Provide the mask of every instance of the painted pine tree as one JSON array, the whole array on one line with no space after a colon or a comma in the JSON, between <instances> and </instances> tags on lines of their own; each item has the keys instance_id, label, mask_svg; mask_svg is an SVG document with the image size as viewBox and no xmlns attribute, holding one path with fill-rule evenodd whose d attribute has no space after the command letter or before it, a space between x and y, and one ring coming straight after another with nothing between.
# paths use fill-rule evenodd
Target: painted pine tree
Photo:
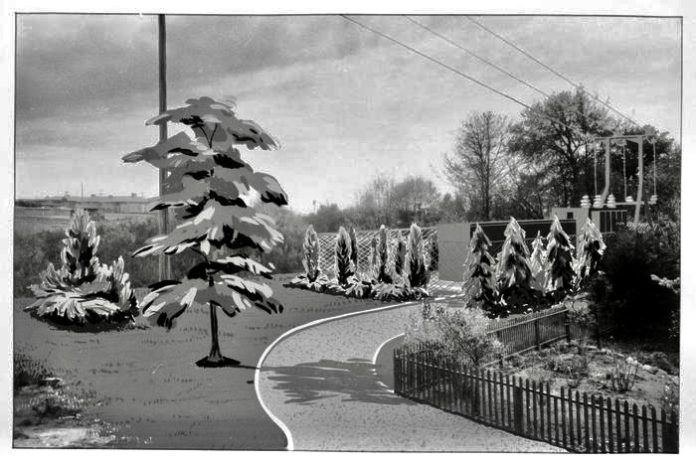
<instances>
[{"instance_id":1,"label":"painted pine tree","mask_svg":"<svg viewBox=\"0 0 696 468\"><path fill-rule=\"evenodd\" d=\"M341 226L337 234L336 243L335 259L336 263L336 277L339 285L346 287L352 274L351 257L351 243L349 234L343 226Z\"/></svg>"},{"instance_id":2,"label":"painted pine tree","mask_svg":"<svg viewBox=\"0 0 696 468\"><path fill-rule=\"evenodd\" d=\"M369 265L369 276L373 282L376 282L379 275L379 266L378 243L378 234L372 236L370 240Z\"/></svg>"},{"instance_id":3,"label":"painted pine tree","mask_svg":"<svg viewBox=\"0 0 696 468\"><path fill-rule=\"evenodd\" d=\"M499 292L505 297L512 290L529 290L531 287L532 275L529 263L529 252L525 240L525 232L512 216L504 232L505 240L500 253L500 260L497 266L497 279Z\"/></svg>"},{"instance_id":4,"label":"painted pine tree","mask_svg":"<svg viewBox=\"0 0 696 468\"><path fill-rule=\"evenodd\" d=\"M400 231L397 234L395 242L393 259L394 263L394 272L397 277L402 277L406 261L406 249L407 251L406 243Z\"/></svg>"},{"instance_id":5,"label":"painted pine tree","mask_svg":"<svg viewBox=\"0 0 696 468\"><path fill-rule=\"evenodd\" d=\"M317 235L312 225L309 225L306 230L303 245L303 257L302 262L307 280L311 283L317 280L321 272L319 265L319 258L320 248Z\"/></svg>"},{"instance_id":6,"label":"painted pine tree","mask_svg":"<svg viewBox=\"0 0 696 468\"><path fill-rule=\"evenodd\" d=\"M543 239L539 231L538 231L535 239L532 244L532 251L529 263L532 276L532 286L538 291L542 293L545 292L546 252L544 248Z\"/></svg>"},{"instance_id":7,"label":"painted pine tree","mask_svg":"<svg viewBox=\"0 0 696 468\"><path fill-rule=\"evenodd\" d=\"M463 291L468 299L474 302L481 302L485 307L493 305L496 301L497 294L495 274L495 262L489 251L492 244L479 224L477 223L469 245L469 250L464 268L464 278Z\"/></svg>"},{"instance_id":8,"label":"painted pine tree","mask_svg":"<svg viewBox=\"0 0 696 468\"><path fill-rule=\"evenodd\" d=\"M547 237L547 262L546 279L547 283L546 287L547 291L564 291L572 288L575 274L573 269L574 259L573 254L574 248L568 236L564 231L557 216L555 216L549 233Z\"/></svg>"},{"instance_id":9,"label":"painted pine tree","mask_svg":"<svg viewBox=\"0 0 696 468\"><path fill-rule=\"evenodd\" d=\"M414 222L410 228L407 245L407 250L405 264L409 285L414 288L422 288L426 287L429 279L429 274L426 267L426 262L423 241L422 231Z\"/></svg>"},{"instance_id":10,"label":"painted pine tree","mask_svg":"<svg viewBox=\"0 0 696 468\"><path fill-rule=\"evenodd\" d=\"M439 262L439 250L437 233L435 230L430 236L428 240L427 245L428 271L432 272L438 270Z\"/></svg>"},{"instance_id":11,"label":"painted pine tree","mask_svg":"<svg viewBox=\"0 0 696 468\"><path fill-rule=\"evenodd\" d=\"M602 238L602 234L590 218L587 218L579 237L577 257L575 265L575 272L580 284L584 283L587 279L592 277L598 272L600 263L604 253L606 246Z\"/></svg>"},{"instance_id":12,"label":"painted pine tree","mask_svg":"<svg viewBox=\"0 0 696 468\"><path fill-rule=\"evenodd\" d=\"M388 234L384 225L381 225L378 232L376 250L376 279L378 283L390 284L393 281L388 271L389 258L388 251Z\"/></svg>"},{"instance_id":13,"label":"painted pine tree","mask_svg":"<svg viewBox=\"0 0 696 468\"><path fill-rule=\"evenodd\" d=\"M351 266L352 276L358 275L359 267L359 254L357 238L355 227L351 226L349 230L351 253L350 259L351 261Z\"/></svg>"},{"instance_id":14,"label":"painted pine tree","mask_svg":"<svg viewBox=\"0 0 696 468\"><path fill-rule=\"evenodd\" d=\"M282 234L275 229L274 220L256 209L262 202L281 206L287 204L287 196L276 179L270 175L255 171L242 158L238 148L269 150L279 147L274 138L253 121L239 119L231 105L205 97L187 100L185 106L169 110L147 121L148 126L165 122L180 123L189 127L194 137L182 131L155 145L124 156L123 161L131 163L144 161L167 171L165 186L166 195L160 196L153 210L177 208L177 225L169 234L149 239L148 244L133 253L137 257L152 255L174 255L189 249L197 253L201 259L181 280L164 281L153 285L143 304L144 315L156 318L156 324L170 328L174 326L177 319L195 303L209 308L211 336L211 348L208 356L198 361L197 365L207 367L238 365L238 361L224 357L219 346L217 308L231 318L243 310L256 307L268 313L282 313L282 305L273 298L271 287L250 277L270 278L272 266L266 266L250 257L248 251L267 252L283 240Z\"/></svg>"}]
</instances>

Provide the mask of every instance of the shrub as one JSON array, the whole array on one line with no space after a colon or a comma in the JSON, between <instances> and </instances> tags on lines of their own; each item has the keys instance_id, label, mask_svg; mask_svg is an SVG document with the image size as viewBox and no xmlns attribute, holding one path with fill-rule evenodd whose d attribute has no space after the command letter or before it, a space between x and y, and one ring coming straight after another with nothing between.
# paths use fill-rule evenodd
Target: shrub
<instances>
[{"instance_id":1,"label":"shrub","mask_svg":"<svg viewBox=\"0 0 696 468\"><path fill-rule=\"evenodd\" d=\"M79 210L73 216L67 229L61 253L61 267L57 270L51 262L41 276L41 284L30 286L37 300L24 309L37 317L64 325L79 325L104 323L115 324L131 320L138 315L137 302L127 274L124 270L124 260L120 257L110 266L102 265L96 255L100 238L96 233L96 224L91 221L87 212Z\"/></svg>"},{"instance_id":2,"label":"shrub","mask_svg":"<svg viewBox=\"0 0 696 468\"><path fill-rule=\"evenodd\" d=\"M617 323L617 333L627 337L646 338L678 348L678 335L670 334L670 330L678 319L679 297L671 288L661 286L659 281L653 281L651 275L661 278L675 278L680 276L680 256L679 236L669 231L678 231L676 224L663 220L668 226L657 225L626 229L607 237L607 248L602 261L603 273L591 280L589 287L589 295L592 313Z\"/></svg>"},{"instance_id":3,"label":"shrub","mask_svg":"<svg viewBox=\"0 0 696 468\"><path fill-rule=\"evenodd\" d=\"M302 262L305 272L305 274L309 282L313 282L318 278L321 273L319 266L319 259L320 249L317 235L312 225L309 225L307 228L303 245L303 257Z\"/></svg>"},{"instance_id":4,"label":"shrub","mask_svg":"<svg viewBox=\"0 0 696 468\"><path fill-rule=\"evenodd\" d=\"M601 260L606 247L600 231L588 217L579 236L578 251L575 269L579 285L583 285L590 278L594 277L599 270Z\"/></svg>"},{"instance_id":5,"label":"shrub","mask_svg":"<svg viewBox=\"0 0 696 468\"><path fill-rule=\"evenodd\" d=\"M494 259L488 252L492 244L478 223L477 222L469 247L469 251L466 262L464 266L465 272L463 290L466 296L472 301L482 303L483 307L490 308L497 300L497 292L494 271Z\"/></svg>"},{"instance_id":6,"label":"shrub","mask_svg":"<svg viewBox=\"0 0 696 468\"><path fill-rule=\"evenodd\" d=\"M22 387L33 385L39 385L43 383L47 377L51 377L51 374L44 364L31 358L21 351L16 351L13 357L13 387L15 391Z\"/></svg>"},{"instance_id":7,"label":"shrub","mask_svg":"<svg viewBox=\"0 0 696 468\"><path fill-rule=\"evenodd\" d=\"M532 285L534 289L542 293L546 292L545 291L546 277L545 279L547 258L542 239L539 230L535 239L532 244L532 251L529 264L532 276Z\"/></svg>"},{"instance_id":8,"label":"shrub","mask_svg":"<svg viewBox=\"0 0 696 468\"><path fill-rule=\"evenodd\" d=\"M67 286L77 286L94 280L100 266L99 260L96 256L100 240L96 230L96 224L91 220L87 211L77 209L71 218L65 232L66 236L63 240L63 248L61 252L61 269L56 278ZM49 269L53 271L53 265L49 263Z\"/></svg>"},{"instance_id":9,"label":"shrub","mask_svg":"<svg viewBox=\"0 0 696 468\"><path fill-rule=\"evenodd\" d=\"M589 359L587 355L573 355L569 357L553 356L546 364L546 368L554 372L555 373L567 376L571 382L571 386L576 387L583 378L589 376Z\"/></svg>"},{"instance_id":10,"label":"shrub","mask_svg":"<svg viewBox=\"0 0 696 468\"><path fill-rule=\"evenodd\" d=\"M370 278L375 282L378 276L379 261L377 248L378 242L378 235L373 235L370 240L369 255L369 269L367 275Z\"/></svg>"},{"instance_id":11,"label":"shrub","mask_svg":"<svg viewBox=\"0 0 696 468\"><path fill-rule=\"evenodd\" d=\"M498 288L502 296L506 296L511 289L515 287L523 289L530 289L532 277L528 259L529 253L525 240L525 232L512 216L505 230L505 240L500 255L500 261L497 266L497 275Z\"/></svg>"},{"instance_id":12,"label":"shrub","mask_svg":"<svg viewBox=\"0 0 696 468\"><path fill-rule=\"evenodd\" d=\"M349 230L350 244L350 255L351 267L352 275L356 275L359 270L359 254L357 238L355 227L351 226Z\"/></svg>"},{"instance_id":13,"label":"shrub","mask_svg":"<svg viewBox=\"0 0 696 468\"><path fill-rule=\"evenodd\" d=\"M353 275L351 260L351 243L348 233L342 225L338 232L336 240L336 275L338 283L343 287L347 286L349 278Z\"/></svg>"},{"instance_id":14,"label":"shrub","mask_svg":"<svg viewBox=\"0 0 696 468\"><path fill-rule=\"evenodd\" d=\"M669 412L674 411L678 413L679 411L679 404L680 400L678 379L677 377L673 377L671 382L670 382L665 385L661 399L661 404L664 409Z\"/></svg>"},{"instance_id":15,"label":"shrub","mask_svg":"<svg viewBox=\"0 0 696 468\"><path fill-rule=\"evenodd\" d=\"M430 296L425 289L417 287L409 287L408 285L401 283L380 283L372 286L372 297L377 300L389 302L390 301L403 301L420 300Z\"/></svg>"},{"instance_id":16,"label":"shrub","mask_svg":"<svg viewBox=\"0 0 696 468\"><path fill-rule=\"evenodd\" d=\"M460 360L477 368L486 362L496 357L501 353L503 348L502 344L491 335L487 333L489 321L480 309L447 309L439 315L438 325L442 334L442 341L446 353L456 357Z\"/></svg>"},{"instance_id":17,"label":"shrub","mask_svg":"<svg viewBox=\"0 0 696 468\"><path fill-rule=\"evenodd\" d=\"M412 325L407 335L406 342L421 342L429 345L440 352L445 358L452 359L465 365L477 368L498 357L503 350L503 345L492 335L487 332L490 321L482 310L475 308L452 308L439 305L435 307L427 303L422 306L421 315L418 322Z\"/></svg>"},{"instance_id":18,"label":"shrub","mask_svg":"<svg viewBox=\"0 0 696 468\"><path fill-rule=\"evenodd\" d=\"M406 263L408 282L411 287L416 288L423 288L427 286L429 279L429 274L426 268L426 264L422 233L421 229L413 222L410 229L407 246Z\"/></svg>"},{"instance_id":19,"label":"shrub","mask_svg":"<svg viewBox=\"0 0 696 468\"><path fill-rule=\"evenodd\" d=\"M529 263L529 252L525 240L525 232L512 217L505 231L505 240L499 258L496 271L498 292L500 298L497 310L491 311L498 315L505 315L509 313L524 313L533 311L535 307L543 303L543 295L532 288L532 273Z\"/></svg>"},{"instance_id":20,"label":"shrub","mask_svg":"<svg viewBox=\"0 0 696 468\"><path fill-rule=\"evenodd\" d=\"M386 283L384 284L392 283L393 280L389 274L388 270L389 266L388 245L388 236L387 231L384 225L381 225L379 229L377 239L375 251L375 266L376 281L380 283Z\"/></svg>"},{"instance_id":21,"label":"shrub","mask_svg":"<svg viewBox=\"0 0 696 468\"><path fill-rule=\"evenodd\" d=\"M630 390L635 383L639 363L631 357L628 357L627 359L618 363L610 374L610 380L612 389L620 393L624 393Z\"/></svg>"},{"instance_id":22,"label":"shrub","mask_svg":"<svg viewBox=\"0 0 696 468\"><path fill-rule=\"evenodd\" d=\"M549 233L547 239L547 290L563 292L569 290L573 287L575 273L573 269L574 260L573 255L574 248L568 236L564 231L557 216L555 216Z\"/></svg>"},{"instance_id":23,"label":"shrub","mask_svg":"<svg viewBox=\"0 0 696 468\"><path fill-rule=\"evenodd\" d=\"M373 284L369 281L360 280L353 276L349 282L345 290L345 294L347 297L351 297L359 299L366 299L372 297L373 293Z\"/></svg>"},{"instance_id":24,"label":"shrub","mask_svg":"<svg viewBox=\"0 0 696 468\"><path fill-rule=\"evenodd\" d=\"M407 250L406 243L400 231L399 231L396 238L393 258L394 264L394 272L397 277L402 277L404 272L404 268L406 263L406 252Z\"/></svg>"}]
</instances>

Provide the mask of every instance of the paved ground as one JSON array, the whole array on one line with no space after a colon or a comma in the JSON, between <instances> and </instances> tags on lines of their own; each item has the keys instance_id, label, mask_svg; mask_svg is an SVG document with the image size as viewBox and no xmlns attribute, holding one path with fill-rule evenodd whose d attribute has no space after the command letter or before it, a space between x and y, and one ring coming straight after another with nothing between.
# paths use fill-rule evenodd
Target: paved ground
<instances>
[{"instance_id":1,"label":"paved ground","mask_svg":"<svg viewBox=\"0 0 696 468\"><path fill-rule=\"evenodd\" d=\"M267 355L258 376L258 391L267 409L288 428L294 450L413 451L507 451L544 452L563 451L550 445L522 438L478 424L464 418L396 396L378 382L373 358L378 348L383 342L404 331L410 315L417 312L417 308L409 307L362 315L331 321L299 331L279 342Z\"/></svg>"}]
</instances>

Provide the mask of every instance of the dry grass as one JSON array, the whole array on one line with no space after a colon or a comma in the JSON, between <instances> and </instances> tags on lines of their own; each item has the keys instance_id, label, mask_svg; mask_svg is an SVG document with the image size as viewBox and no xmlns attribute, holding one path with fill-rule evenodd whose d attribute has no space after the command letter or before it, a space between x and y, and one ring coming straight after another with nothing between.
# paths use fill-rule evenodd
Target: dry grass
<instances>
[{"instance_id":1,"label":"dry grass","mask_svg":"<svg viewBox=\"0 0 696 468\"><path fill-rule=\"evenodd\" d=\"M247 368L202 369L195 366L195 361L208 353L210 344L208 314L200 310L190 312L181 317L177 327L171 330L137 327L125 330L94 333L77 333L56 328L32 318L21 309L29 303L29 299L15 299L14 338L16 349L21 349L30 359L42 362L71 387L92 393L100 403L83 407L83 418L103 420L117 427L113 445L123 447L247 449L283 449L286 444L284 435L267 416L258 403L253 386L254 367L263 351L274 339L289 329L314 320L378 306L376 302L317 294L282 288L279 281L274 281L272 285L276 295L287 307L283 314L270 316L260 311L250 311L232 319L220 316L220 339L223 355L240 360Z\"/></svg>"}]
</instances>

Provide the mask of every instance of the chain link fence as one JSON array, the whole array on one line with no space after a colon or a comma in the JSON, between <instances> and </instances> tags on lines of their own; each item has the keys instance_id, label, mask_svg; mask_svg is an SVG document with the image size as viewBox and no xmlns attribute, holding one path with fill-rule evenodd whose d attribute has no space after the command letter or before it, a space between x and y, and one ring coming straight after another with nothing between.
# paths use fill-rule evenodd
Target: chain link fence
<instances>
[{"instance_id":1,"label":"chain link fence","mask_svg":"<svg viewBox=\"0 0 696 468\"><path fill-rule=\"evenodd\" d=\"M320 248L319 263L320 268L323 273L330 277L336 277L335 267L336 257L335 257L337 233L324 233L318 233L318 239ZM366 230L362 231L356 231L356 238L358 249L358 263L357 268L359 273L367 273L371 265L370 259L372 244L372 239L378 236L378 230ZM431 227L429 228L421 228L427 264L431 263L430 255L432 251L431 246L431 242L437 242L437 232L436 228ZM399 233L403 236L405 242L407 242L410 229L405 228L403 229L387 229L387 233L389 252L389 257L392 258Z\"/></svg>"}]
</instances>

